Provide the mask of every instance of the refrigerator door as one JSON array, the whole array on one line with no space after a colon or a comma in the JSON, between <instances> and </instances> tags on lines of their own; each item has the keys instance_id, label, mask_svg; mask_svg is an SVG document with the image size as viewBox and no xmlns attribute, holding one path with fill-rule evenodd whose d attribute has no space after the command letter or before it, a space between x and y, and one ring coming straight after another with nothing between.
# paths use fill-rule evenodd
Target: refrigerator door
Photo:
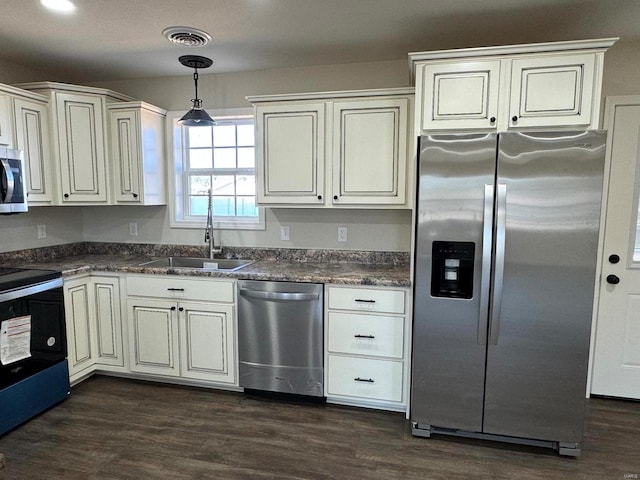
<instances>
[{"instance_id":1,"label":"refrigerator door","mask_svg":"<svg viewBox=\"0 0 640 480\"><path fill-rule=\"evenodd\" d=\"M483 431L487 433L572 443L582 439L586 382L604 163L606 132L574 132L530 133L501 133L499 143L496 192L495 266L487 357L485 405Z\"/></svg>"},{"instance_id":2,"label":"refrigerator door","mask_svg":"<svg viewBox=\"0 0 640 480\"><path fill-rule=\"evenodd\" d=\"M465 135L435 135L420 138L415 273L411 418L421 428L437 426L475 431L481 431L482 421L491 254L493 195L497 142L497 134L469 134Z\"/></svg>"}]
</instances>

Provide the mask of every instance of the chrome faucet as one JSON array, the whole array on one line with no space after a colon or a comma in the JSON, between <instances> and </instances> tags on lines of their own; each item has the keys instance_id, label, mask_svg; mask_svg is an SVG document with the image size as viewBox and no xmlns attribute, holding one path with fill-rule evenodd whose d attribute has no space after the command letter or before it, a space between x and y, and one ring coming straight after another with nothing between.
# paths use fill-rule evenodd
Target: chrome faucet
<instances>
[{"instance_id":1,"label":"chrome faucet","mask_svg":"<svg viewBox=\"0 0 640 480\"><path fill-rule=\"evenodd\" d=\"M215 239L213 233L213 200L212 191L213 190L209 189L208 194L208 203L207 222L205 232L205 237L204 241L208 242L209 250L209 258L213 259L215 254L222 254L222 246L216 247L215 244Z\"/></svg>"}]
</instances>

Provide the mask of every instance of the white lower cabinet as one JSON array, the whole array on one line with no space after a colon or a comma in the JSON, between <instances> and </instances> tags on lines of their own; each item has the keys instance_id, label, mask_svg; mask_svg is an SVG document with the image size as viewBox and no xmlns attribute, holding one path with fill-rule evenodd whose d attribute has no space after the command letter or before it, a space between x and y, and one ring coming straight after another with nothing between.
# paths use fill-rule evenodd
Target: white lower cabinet
<instances>
[{"instance_id":1,"label":"white lower cabinet","mask_svg":"<svg viewBox=\"0 0 640 480\"><path fill-rule=\"evenodd\" d=\"M402 411L406 411L408 399L409 340L410 328L407 319L409 315L410 293L408 289L329 286L325 289L326 316L325 333L326 354L325 361L327 402Z\"/></svg>"},{"instance_id":2,"label":"white lower cabinet","mask_svg":"<svg viewBox=\"0 0 640 480\"><path fill-rule=\"evenodd\" d=\"M90 277L84 277L64 282L64 297L68 353L69 375L72 380L85 370L90 374L95 364L91 343L91 319L89 294L90 290Z\"/></svg>"},{"instance_id":3,"label":"white lower cabinet","mask_svg":"<svg viewBox=\"0 0 640 480\"><path fill-rule=\"evenodd\" d=\"M236 372L234 297L234 282L211 279L194 280L184 278L129 276L127 280L127 319L130 341L130 372L201 381L209 383L237 385Z\"/></svg>"},{"instance_id":4,"label":"white lower cabinet","mask_svg":"<svg viewBox=\"0 0 640 480\"><path fill-rule=\"evenodd\" d=\"M130 331L130 367L132 372L137 372L175 376L179 375L177 348L178 331L176 310L178 304L169 301L140 299L128 299L128 323Z\"/></svg>"},{"instance_id":5,"label":"white lower cabinet","mask_svg":"<svg viewBox=\"0 0 640 480\"><path fill-rule=\"evenodd\" d=\"M188 378L228 383L235 383L235 354L233 324L233 307L229 305L207 305L192 303L181 303L179 307L179 324L181 376Z\"/></svg>"},{"instance_id":6,"label":"white lower cabinet","mask_svg":"<svg viewBox=\"0 0 640 480\"><path fill-rule=\"evenodd\" d=\"M70 381L74 383L97 370L119 371L125 368L121 319L119 278L108 276L85 276L74 278L64 281L64 292Z\"/></svg>"}]
</instances>

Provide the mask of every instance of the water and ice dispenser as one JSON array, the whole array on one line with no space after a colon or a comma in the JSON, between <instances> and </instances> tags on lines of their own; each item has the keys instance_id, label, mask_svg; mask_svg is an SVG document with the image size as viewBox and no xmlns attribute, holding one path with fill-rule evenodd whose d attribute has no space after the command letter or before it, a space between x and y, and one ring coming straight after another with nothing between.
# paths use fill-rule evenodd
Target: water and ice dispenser
<instances>
[{"instance_id":1,"label":"water and ice dispenser","mask_svg":"<svg viewBox=\"0 0 640 480\"><path fill-rule=\"evenodd\" d=\"M473 278L475 242L454 242L434 241L432 247L431 295L435 297L443 297L469 299L473 297Z\"/></svg>"}]
</instances>

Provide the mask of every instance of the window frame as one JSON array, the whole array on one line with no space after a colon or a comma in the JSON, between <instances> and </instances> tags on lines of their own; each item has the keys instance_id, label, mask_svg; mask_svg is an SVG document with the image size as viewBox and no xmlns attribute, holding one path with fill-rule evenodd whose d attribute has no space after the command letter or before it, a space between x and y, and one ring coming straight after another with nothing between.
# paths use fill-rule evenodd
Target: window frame
<instances>
[{"instance_id":1,"label":"window frame","mask_svg":"<svg viewBox=\"0 0 640 480\"><path fill-rule=\"evenodd\" d=\"M167 163L170 216L170 228L203 229L206 225L206 218L199 219L185 216L186 200L184 167L185 163L184 135L183 128L176 122L184 115L184 111L169 111L166 117L167 141ZM265 212L263 207L256 205L258 212L258 216L255 220L251 219L243 220L236 217L232 221L226 220L221 220L221 217L214 217L214 228L232 230L266 230ZM212 118L221 122L230 122L236 120L254 119L253 108L239 108L237 109L221 109L209 112ZM257 165L255 171L257 182ZM256 186L256 201L257 199L257 184Z\"/></svg>"}]
</instances>

